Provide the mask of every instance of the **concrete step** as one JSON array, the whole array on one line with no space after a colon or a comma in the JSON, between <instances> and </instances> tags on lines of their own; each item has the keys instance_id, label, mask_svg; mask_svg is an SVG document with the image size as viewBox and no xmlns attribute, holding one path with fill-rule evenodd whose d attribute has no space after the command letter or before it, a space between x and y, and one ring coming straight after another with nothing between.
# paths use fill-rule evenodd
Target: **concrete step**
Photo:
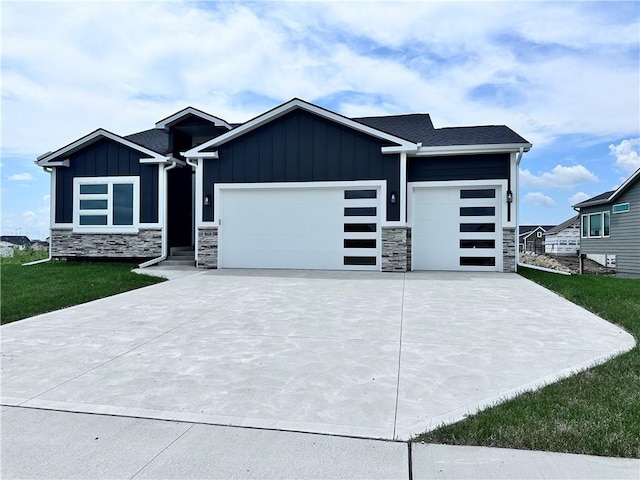
<instances>
[{"instance_id":1,"label":"concrete step","mask_svg":"<svg viewBox=\"0 0 640 480\"><path fill-rule=\"evenodd\" d=\"M195 251L190 247L171 247L170 250L170 256L189 256L194 257L195 255Z\"/></svg>"},{"instance_id":2,"label":"concrete step","mask_svg":"<svg viewBox=\"0 0 640 480\"><path fill-rule=\"evenodd\" d=\"M169 257L160 263L160 265L165 266L191 266L191 267L195 266L195 262L194 258L182 257Z\"/></svg>"}]
</instances>

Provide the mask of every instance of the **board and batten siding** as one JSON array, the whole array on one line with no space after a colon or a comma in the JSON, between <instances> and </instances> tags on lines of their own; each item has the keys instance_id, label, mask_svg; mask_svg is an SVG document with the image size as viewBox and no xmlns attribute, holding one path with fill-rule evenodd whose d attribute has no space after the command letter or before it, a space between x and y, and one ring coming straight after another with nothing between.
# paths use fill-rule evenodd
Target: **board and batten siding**
<instances>
[{"instance_id":1,"label":"board and batten siding","mask_svg":"<svg viewBox=\"0 0 640 480\"><path fill-rule=\"evenodd\" d=\"M213 183L318 182L323 181L386 180L388 193L400 191L400 167L398 154L381 154L381 147L389 144L384 141L302 110L296 110L218 147L219 159L205 159L203 167L203 195L213 197ZM392 204L387 197L387 221L397 221L400 217L399 202ZM208 206L203 206L203 221L213 221L213 202Z\"/></svg>"},{"instance_id":2,"label":"board and batten siding","mask_svg":"<svg viewBox=\"0 0 640 480\"><path fill-rule=\"evenodd\" d=\"M140 223L158 223L158 165L152 164L140 164L141 152L134 150L109 139L102 139L76 152L69 156L70 163L69 167L58 167L56 173L55 223L60 224L73 223L73 178L78 177L138 176L140 176Z\"/></svg>"},{"instance_id":3,"label":"board and batten siding","mask_svg":"<svg viewBox=\"0 0 640 480\"><path fill-rule=\"evenodd\" d=\"M613 204L630 203L630 211L623 213L610 214L610 238L581 238L580 252L587 254L616 254L616 272L640 275L640 182L637 181L611 203L582 208L580 210L580 215L607 211L611 212Z\"/></svg>"},{"instance_id":4,"label":"board and batten siding","mask_svg":"<svg viewBox=\"0 0 640 480\"><path fill-rule=\"evenodd\" d=\"M451 181L474 180L509 179L510 167L510 154L481 154L417 157L408 158L407 170L408 182L427 181Z\"/></svg>"}]
</instances>

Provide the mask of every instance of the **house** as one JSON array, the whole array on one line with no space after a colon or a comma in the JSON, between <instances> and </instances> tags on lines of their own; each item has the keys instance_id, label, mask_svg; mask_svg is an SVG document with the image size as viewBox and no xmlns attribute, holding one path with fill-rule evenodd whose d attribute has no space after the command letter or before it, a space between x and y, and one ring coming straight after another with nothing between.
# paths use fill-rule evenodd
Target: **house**
<instances>
[{"instance_id":1,"label":"house","mask_svg":"<svg viewBox=\"0 0 640 480\"><path fill-rule=\"evenodd\" d=\"M544 233L554 227L550 225L521 225L519 228L519 252L530 252L538 254L542 254L545 250L544 243Z\"/></svg>"},{"instance_id":2,"label":"house","mask_svg":"<svg viewBox=\"0 0 640 480\"><path fill-rule=\"evenodd\" d=\"M190 106L156 123L155 128L123 137L101 128L57 150L40 156L35 162L51 173L51 248L53 257L125 257L145 259L144 267L164 260L173 253L194 248L193 259L202 268L271 268L399 271L416 270L463 270L514 271L516 262L517 176L519 161L532 144L504 125L434 128L429 114L349 118L299 99L292 99L238 126Z\"/></svg>"},{"instance_id":3,"label":"house","mask_svg":"<svg viewBox=\"0 0 640 480\"><path fill-rule=\"evenodd\" d=\"M30 243L30 248L35 251L47 251L49 248L49 243L45 241L37 240L35 240Z\"/></svg>"},{"instance_id":4,"label":"house","mask_svg":"<svg viewBox=\"0 0 640 480\"><path fill-rule=\"evenodd\" d=\"M0 257L8 258L9 257L13 257L15 252L14 253L14 249L15 245L9 242L4 241L0 241Z\"/></svg>"},{"instance_id":5,"label":"house","mask_svg":"<svg viewBox=\"0 0 640 480\"><path fill-rule=\"evenodd\" d=\"M640 275L640 169L638 169L615 190L606 192L574 205L574 209L579 211L581 226L581 242L580 251L589 258L605 266L614 267L618 273L634 275Z\"/></svg>"},{"instance_id":6,"label":"house","mask_svg":"<svg viewBox=\"0 0 640 480\"><path fill-rule=\"evenodd\" d=\"M14 248L18 248L19 250L23 250L31 244L31 240L27 236L19 235L0 235L0 241L5 242L12 245Z\"/></svg>"},{"instance_id":7,"label":"house","mask_svg":"<svg viewBox=\"0 0 640 480\"><path fill-rule=\"evenodd\" d=\"M544 234L544 245L545 243L544 253L555 255L577 255L580 249L580 220L578 215L567 220L559 225L548 230Z\"/></svg>"}]
</instances>

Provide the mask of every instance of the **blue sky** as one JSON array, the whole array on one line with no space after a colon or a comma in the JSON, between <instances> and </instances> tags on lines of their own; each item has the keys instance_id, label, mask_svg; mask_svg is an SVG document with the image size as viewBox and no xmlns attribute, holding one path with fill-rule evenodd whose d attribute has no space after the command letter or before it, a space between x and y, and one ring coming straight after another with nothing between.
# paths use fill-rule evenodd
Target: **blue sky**
<instances>
[{"instance_id":1,"label":"blue sky","mask_svg":"<svg viewBox=\"0 0 640 480\"><path fill-rule=\"evenodd\" d=\"M26 234L33 238L46 238L49 220L49 176L32 163L38 155L56 149L100 127L122 135L154 127L155 122L190 105L232 122L242 122L296 96L351 117L408 113L430 113L435 127L507 124L535 145L521 163L520 224L557 224L573 215L572 204L616 187L640 165L640 2L207 2L2 2L1 230L3 234Z\"/></svg>"}]
</instances>

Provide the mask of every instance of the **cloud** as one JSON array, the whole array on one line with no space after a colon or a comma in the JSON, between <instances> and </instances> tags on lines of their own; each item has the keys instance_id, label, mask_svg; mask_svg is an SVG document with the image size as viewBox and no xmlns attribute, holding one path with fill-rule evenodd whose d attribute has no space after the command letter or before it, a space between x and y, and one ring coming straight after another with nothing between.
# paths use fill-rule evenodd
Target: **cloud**
<instances>
[{"instance_id":1,"label":"cloud","mask_svg":"<svg viewBox=\"0 0 640 480\"><path fill-rule=\"evenodd\" d=\"M581 184L588 183L594 183L598 181L598 177L582 165L569 166L567 167L557 164L550 172L545 172L539 175L535 175L526 169L520 171L520 180L523 187L528 188L570 189L572 189Z\"/></svg>"},{"instance_id":2,"label":"cloud","mask_svg":"<svg viewBox=\"0 0 640 480\"><path fill-rule=\"evenodd\" d=\"M24 210L23 215L26 219L35 219L39 216L37 214L31 211L25 211Z\"/></svg>"},{"instance_id":3,"label":"cloud","mask_svg":"<svg viewBox=\"0 0 640 480\"><path fill-rule=\"evenodd\" d=\"M8 177L9 180L16 181L30 181L34 179L33 175L29 173L18 173L20 174L15 174Z\"/></svg>"},{"instance_id":4,"label":"cloud","mask_svg":"<svg viewBox=\"0 0 640 480\"><path fill-rule=\"evenodd\" d=\"M526 202L535 204L539 206L551 208L556 206L556 202L550 197L540 192L530 192L525 195L523 200Z\"/></svg>"},{"instance_id":5,"label":"cloud","mask_svg":"<svg viewBox=\"0 0 640 480\"><path fill-rule=\"evenodd\" d=\"M594 195L589 195L583 192L577 192L576 194L572 195L569 199L570 205L574 205L588 199L592 197Z\"/></svg>"},{"instance_id":6,"label":"cloud","mask_svg":"<svg viewBox=\"0 0 640 480\"><path fill-rule=\"evenodd\" d=\"M617 145L609 144L609 154L616 157L616 165L626 173L631 173L640 168L640 158L639 154L640 146L640 138L634 138L623 140Z\"/></svg>"},{"instance_id":7,"label":"cloud","mask_svg":"<svg viewBox=\"0 0 640 480\"><path fill-rule=\"evenodd\" d=\"M3 149L35 155L59 147L101 126L120 134L136 132L190 104L233 122L242 121L293 97L300 97L350 115L430 112L437 126L484 124L506 124L537 145L548 144L561 134L578 132L616 138L638 130L639 72L637 49L637 13L620 1L603 8L594 2L545 3L543 8L535 2L488 3L432 2L215 2L9 2L3 6L2 32L3 52ZM359 92L363 96L336 100L338 92ZM513 18L519 18L519 29L514 29ZM158 41L157 32L162 32L166 41Z\"/></svg>"}]
</instances>

